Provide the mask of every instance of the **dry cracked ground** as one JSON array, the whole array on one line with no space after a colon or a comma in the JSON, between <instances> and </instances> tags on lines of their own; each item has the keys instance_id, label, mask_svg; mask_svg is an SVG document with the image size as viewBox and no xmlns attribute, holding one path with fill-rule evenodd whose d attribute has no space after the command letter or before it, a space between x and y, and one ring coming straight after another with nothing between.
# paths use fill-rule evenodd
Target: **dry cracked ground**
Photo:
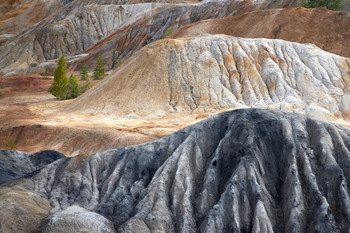
<instances>
[{"instance_id":1,"label":"dry cracked ground","mask_svg":"<svg viewBox=\"0 0 350 233\"><path fill-rule=\"evenodd\" d=\"M331 11L324 8L310 9L301 8L296 0L270 1L202 1L76 0L42 1L3 0L0 4L0 89L3 95L0 101L0 149L0 183L0 233L131 232L347 232L350 227L350 128L350 68L349 33L350 18L347 1L341 11ZM78 74L82 64L88 64L91 74L98 55L103 58L108 72L104 79L94 82L94 87L75 99L59 101L47 91L53 80L52 74L58 59L63 53L68 59L68 74Z\"/></svg>"}]
</instances>

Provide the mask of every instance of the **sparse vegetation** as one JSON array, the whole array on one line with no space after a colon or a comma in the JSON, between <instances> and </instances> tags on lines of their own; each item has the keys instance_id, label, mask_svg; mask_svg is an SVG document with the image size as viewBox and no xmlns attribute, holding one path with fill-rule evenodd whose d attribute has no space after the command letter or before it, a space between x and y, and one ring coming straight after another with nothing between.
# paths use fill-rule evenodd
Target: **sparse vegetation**
<instances>
[{"instance_id":1,"label":"sparse vegetation","mask_svg":"<svg viewBox=\"0 0 350 233\"><path fill-rule=\"evenodd\" d=\"M86 92L88 90L93 87L94 84L92 79L89 75L84 82L79 86L81 86L80 90L81 94Z\"/></svg>"},{"instance_id":2,"label":"sparse vegetation","mask_svg":"<svg viewBox=\"0 0 350 233\"><path fill-rule=\"evenodd\" d=\"M117 67L119 67L123 64L121 60L118 60L117 65Z\"/></svg>"},{"instance_id":3,"label":"sparse vegetation","mask_svg":"<svg viewBox=\"0 0 350 233\"><path fill-rule=\"evenodd\" d=\"M174 30L172 27L169 27L165 32L162 37L163 39L166 38L172 34Z\"/></svg>"},{"instance_id":4,"label":"sparse vegetation","mask_svg":"<svg viewBox=\"0 0 350 233\"><path fill-rule=\"evenodd\" d=\"M81 80L87 80L88 76L88 68L86 64L83 64L81 68L81 70L80 74Z\"/></svg>"},{"instance_id":5,"label":"sparse vegetation","mask_svg":"<svg viewBox=\"0 0 350 233\"><path fill-rule=\"evenodd\" d=\"M99 55L96 62L96 67L94 73L94 79L97 80L101 79L105 73L105 69L103 61L101 55Z\"/></svg>"},{"instance_id":6,"label":"sparse vegetation","mask_svg":"<svg viewBox=\"0 0 350 233\"><path fill-rule=\"evenodd\" d=\"M80 89L78 80L74 74L72 74L69 78L67 88L66 90L67 94L66 99L70 99L78 97L80 94Z\"/></svg>"},{"instance_id":7,"label":"sparse vegetation","mask_svg":"<svg viewBox=\"0 0 350 233\"><path fill-rule=\"evenodd\" d=\"M55 69L54 74L54 81L50 88L49 87L49 92L56 97L60 99L66 99L67 95L67 91L68 79L66 75L66 61L64 56L62 56L58 61L58 67Z\"/></svg>"},{"instance_id":8,"label":"sparse vegetation","mask_svg":"<svg viewBox=\"0 0 350 233\"><path fill-rule=\"evenodd\" d=\"M52 85L49 89L49 92L58 98L64 100L64 99L68 99L75 98L81 94L80 90L79 83L75 75L71 75L68 80L66 73L66 61L63 55L58 61L58 66L55 71L54 74L54 81Z\"/></svg>"},{"instance_id":9,"label":"sparse vegetation","mask_svg":"<svg viewBox=\"0 0 350 233\"><path fill-rule=\"evenodd\" d=\"M343 4L342 5L342 0L301 0L301 3L300 3L302 7L309 8L324 7L330 10L338 10L342 8Z\"/></svg>"},{"instance_id":10,"label":"sparse vegetation","mask_svg":"<svg viewBox=\"0 0 350 233\"><path fill-rule=\"evenodd\" d=\"M16 140L12 137L11 136L8 140L7 145L6 143L6 147L10 150L16 150L17 148L15 141Z\"/></svg>"}]
</instances>

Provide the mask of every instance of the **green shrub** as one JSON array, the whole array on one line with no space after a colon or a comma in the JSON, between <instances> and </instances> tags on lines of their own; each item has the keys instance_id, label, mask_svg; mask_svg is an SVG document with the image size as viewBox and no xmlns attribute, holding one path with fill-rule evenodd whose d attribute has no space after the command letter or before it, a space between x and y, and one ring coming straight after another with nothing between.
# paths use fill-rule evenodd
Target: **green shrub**
<instances>
[{"instance_id":1,"label":"green shrub","mask_svg":"<svg viewBox=\"0 0 350 233\"><path fill-rule=\"evenodd\" d=\"M118 60L117 65L117 67L119 67L123 64L121 60Z\"/></svg>"},{"instance_id":2,"label":"green shrub","mask_svg":"<svg viewBox=\"0 0 350 233\"><path fill-rule=\"evenodd\" d=\"M169 27L165 32L162 37L162 39L164 39L171 35L173 33L174 29L171 27Z\"/></svg>"},{"instance_id":3,"label":"green shrub","mask_svg":"<svg viewBox=\"0 0 350 233\"><path fill-rule=\"evenodd\" d=\"M16 150L17 148L15 141L16 140L12 137L11 136L8 140L7 145L6 143L6 147L10 150Z\"/></svg>"},{"instance_id":4,"label":"green shrub","mask_svg":"<svg viewBox=\"0 0 350 233\"><path fill-rule=\"evenodd\" d=\"M81 86L80 91L81 89L81 94L86 92L88 90L93 87L94 84L91 77L89 75L86 80L79 86Z\"/></svg>"},{"instance_id":5,"label":"green shrub","mask_svg":"<svg viewBox=\"0 0 350 233\"><path fill-rule=\"evenodd\" d=\"M301 0L301 2L300 4L302 7L309 8L324 7L330 10L337 10L341 9L343 5L342 4L342 0Z\"/></svg>"},{"instance_id":6,"label":"green shrub","mask_svg":"<svg viewBox=\"0 0 350 233\"><path fill-rule=\"evenodd\" d=\"M69 78L66 91L67 94L66 99L70 99L78 97L80 94L80 89L79 85L78 80L74 74L72 74Z\"/></svg>"}]
</instances>

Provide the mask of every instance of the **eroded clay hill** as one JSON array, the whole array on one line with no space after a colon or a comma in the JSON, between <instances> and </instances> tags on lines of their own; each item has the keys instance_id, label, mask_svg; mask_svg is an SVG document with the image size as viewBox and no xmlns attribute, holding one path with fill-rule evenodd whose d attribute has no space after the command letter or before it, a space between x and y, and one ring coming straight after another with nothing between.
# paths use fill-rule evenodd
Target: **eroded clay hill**
<instances>
[{"instance_id":1,"label":"eroded clay hill","mask_svg":"<svg viewBox=\"0 0 350 233\"><path fill-rule=\"evenodd\" d=\"M268 110L243 109L216 115L200 123L177 132L154 142L96 154L86 157L65 158L58 160L31 174L0 187L0 232L99 232L287 232L319 232L323 233L346 232L350 227L349 199L350 159L350 132L348 128L313 120L302 115Z\"/></svg>"},{"instance_id":2,"label":"eroded clay hill","mask_svg":"<svg viewBox=\"0 0 350 233\"><path fill-rule=\"evenodd\" d=\"M0 3L0 45L5 41L10 39L17 34L39 22L49 15L63 7L67 3L71 0L34 0L30 1L24 0L2 0Z\"/></svg>"},{"instance_id":3,"label":"eroded clay hill","mask_svg":"<svg viewBox=\"0 0 350 233\"><path fill-rule=\"evenodd\" d=\"M222 35L206 35L194 38L161 40L145 47L132 57L120 68L94 88L61 108L63 114L95 114L119 116L134 114L141 116L159 116L170 113L194 113L220 111L227 109L247 107L254 107L276 109L301 113L314 117L328 120L345 119L349 118L350 59L342 57L326 52L311 44L307 45L280 40L239 38Z\"/></svg>"},{"instance_id":4,"label":"eroded clay hill","mask_svg":"<svg viewBox=\"0 0 350 233\"><path fill-rule=\"evenodd\" d=\"M119 60L125 59L138 49L149 43L162 38L168 29L173 30L183 25L205 19L222 17L257 8L268 7L278 7L295 4L295 1L282 1L277 4L268 4L270 1L250 2L227 1L194 3L185 1L175 4L176 1L151 1L147 3L138 3L144 1L118 1L110 0L88 1L76 0L67 4L59 10L54 12L39 23L4 43L0 48L1 57L0 62L0 69L2 74L21 73L51 73L56 62L51 60L59 58L63 53L72 63L76 63L79 68L82 62L93 63L99 53L105 58L108 69L115 67ZM81 59L89 54L89 58Z\"/></svg>"},{"instance_id":5,"label":"eroded clay hill","mask_svg":"<svg viewBox=\"0 0 350 233\"><path fill-rule=\"evenodd\" d=\"M12 151L0 151L0 185L22 177L26 175L36 171L49 164L59 159L64 158L64 155L55 151L44 151L32 154L27 153L18 151Z\"/></svg>"},{"instance_id":6,"label":"eroded clay hill","mask_svg":"<svg viewBox=\"0 0 350 233\"><path fill-rule=\"evenodd\" d=\"M227 17L220 19L207 20L187 25L174 32L171 36L172 38L197 36L203 34L223 34L241 37L254 38L263 38L282 39L302 43L312 43L329 52L343 56L350 57L350 12L331 11L321 8L314 9L296 8L286 8L284 9L276 9L255 11L246 13L242 15Z\"/></svg>"}]
</instances>

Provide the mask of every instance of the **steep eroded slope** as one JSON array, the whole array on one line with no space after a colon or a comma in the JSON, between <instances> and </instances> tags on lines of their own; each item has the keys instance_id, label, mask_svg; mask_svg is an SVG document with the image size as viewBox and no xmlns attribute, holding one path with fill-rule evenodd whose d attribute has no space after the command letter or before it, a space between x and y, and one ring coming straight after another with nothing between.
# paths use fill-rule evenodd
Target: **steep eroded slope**
<instances>
[{"instance_id":1,"label":"steep eroded slope","mask_svg":"<svg viewBox=\"0 0 350 233\"><path fill-rule=\"evenodd\" d=\"M96 154L87 157L65 158L47 166L38 173L0 188L0 205L17 198L11 207L9 205L0 215L1 229L11 226L20 227L30 216L30 208L26 207L28 212L21 217L22 221L17 223L6 217L14 215L23 209L23 201L26 197L18 194L29 193L43 203L49 202L52 209L42 206L43 212L50 211L51 215L41 217L49 220L41 222L41 230L48 233L50 229L69 229L76 232L86 221L85 230L97 229L99 225L93 219L109 226L109 220L118 232L301 232L345 232L350 226L349 172L350 162L350 132L348 128L317 121L301 115L268 110L242 109L217 115L193 126L184 129L154 142ZM75 219L74 214L82 213ZM97 212L100 216L90 212Z\"/></svg>"},{"instance_id":2,"label":"steep eroded slope","mask_svg":"<svg viewBox=\"0 0 350 233\"><path fill-rule=\"evenodd\" d=\"M65 106L62 111L72 114L103 114L121 116L133 113L143 116L160 115L172 112L181 112L186 113L216 111L241 107L254 107L278 109L288 111L292 111L327 120L348 119L349 115L350 59L325 52L313 45L306 45L279 40L238 38L222 35L205 35L200 37L181 39L163 40L147 46L128 60L126 64L112 74L96 87Z\"/></svg>"}]
</instances>

